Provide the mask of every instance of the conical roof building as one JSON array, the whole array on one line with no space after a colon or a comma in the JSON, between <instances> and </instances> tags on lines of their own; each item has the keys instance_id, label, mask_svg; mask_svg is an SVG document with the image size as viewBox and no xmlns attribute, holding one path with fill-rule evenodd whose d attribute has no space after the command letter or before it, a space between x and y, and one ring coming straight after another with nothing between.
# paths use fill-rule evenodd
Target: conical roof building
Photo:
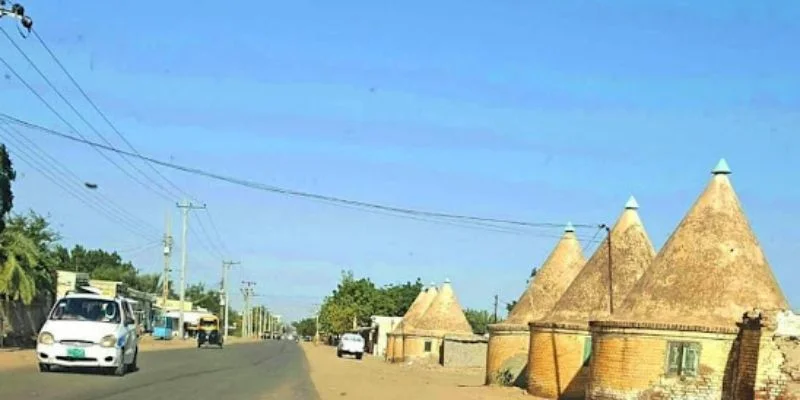
<instances>
[{"instance_id":1,"label":"conical roof building","mask_svg":"<svg viewBox=\"0 0 800 400\"><path fill-rule=\"evenodd\" d=\"M412 326L406 326L403 330L403 359L428 358L439 360L445 335L452 335L471 336L473 332L449 280L445 281L427 309L416 321L412 322Z\"/></svg>"},{"instance_id":2,"label":"conical roof building","mask_svg":"<svg viewBox=\"0 0 800 400\"><path fill-rule=\"evenodd\" d=\"M591 343L588 321L601 317L608 317L611 313L611 304L619 304L625 297L653 260L655 251L638 214L639 206L635 198L630 197L613 227L609 228L609 233L555 305L547 317L530 323L530 344L527 374L528 390L532 395L550 398L579 398L584 395L586 378L589 373L584 357L588 357L587 348Z\"/></svg>"},{"instance_id":3,"label":"conical roof building","mask_svg":"<svg viewBox=\"0 0 800 400\"><path fill-rule=\"evenodd\" d=\"M630 197L616 223L610 230L610 235L600 244L595 252L553 308L546 320L557 323L579 324L588 328L588 321L610 317L612 305L619 306L651 263L656 253L638 213L639 206L634 197Z\"/></svg>"},{"instance_id":4,"label":"conical roof building","mask_svg":"<svg viewBox=\"0 0 800 400\"><path fill-rule=\"evenodd\" d=\"M393 362L402 361L404 357L403 352L403 341L402 334L405 329L411 329L416 321L421 317L431 304L438 293L435 283L431 283L431 285L419 292L400 322L387 336L388 340L386 357L387 361Z\"/></svg>"},{"instance_id":5,"label":"conical roof building","mask_svg":"<svg viewBox=\"0 0 800 400\"><path fill-rule=\"evenodd\" d=\"M414 328L420 330L434 332L464 334L472 334L472 329L465 315L449 280L445 280L441 288L425 312L413 324Z\"/></svg>"},{"instance_id":6,"label":"conical roof building","mask_svg":"<svg viewBox=\"0 0 800 400\"><path fill-rule=\"evenodd\" d=\"M672 234L650 267L630 294L630 299L622 304L614 318L620 320L682 323L692 325L710 325L735 327L746 311L758 308L765 310L788 308L788 304L776 280L756 237L751 228L729 178L730 170L723 158L714 170L711 181Z\"/></svg>"},{"instance_id":7,"label":"conical roof building","mask_svg":"<svg viewBox=\"0 0 800 400\"><path fill-rule=\"evenodd\" d=\"M560 240L540 269L539 269L526 290L520 297L515 306L510 312L504 324L519 324L526 325L547 315L552 309L584 265L585 260L581 246L572 224L568 223Z\"/></svg>"},{"instance_id":8,"label":"conical roof building","mask_svg":"<svg viewBox=\"0 0 800 400\"><path fill-rule=\"evenodd\" d=\"M401 323L395 328L393 332L400 333L406 327L412 327L427 310L439 292L433 282L431 285L420 292L412 303L407 311L403 316Z\"/></svg>"},{"instance_id":9,"label":"conical roof building","mask_svg":"<svg viewBox=\"0 0 800 400\"><path fill-rule=\"evenodd\" d=\"M592 339L594 343L587 396L615 399L667 397L678 398L757 398L762 391L766 393L774 382L771 375L761 373L774 365L761 365L771 351L759 351L759 339L755 339L755 355L749 349L743 338L760 335L760 319L745 318L745 313L754 310L771 311L786 309L788 305L746 217L729 178L731 171L723 158L712 172L713 176L703 192L691 207L649 267L610 318L591 322ZM739 368L758 368L758 374L748 374ZM698 392L696 381L706 382L702 392Z\"/></svg>"},{"instance_id":10,"label":"conical roof building","mask_svg":"<svg viewBox=\"0 0 800 400\"><path fill-rule=\"evenodd\" d=\"M547 315L584 265L585 260L581 246L572 224L568 223L561 238L528 285L503 323L489 325L490 336L487 351L486 384L494 384L507 379L506 374L511 374L515 385L524 387L525 383L520 378L527 363L529 342L529 322L537 320Z\"/></svg>"}]
</instances>

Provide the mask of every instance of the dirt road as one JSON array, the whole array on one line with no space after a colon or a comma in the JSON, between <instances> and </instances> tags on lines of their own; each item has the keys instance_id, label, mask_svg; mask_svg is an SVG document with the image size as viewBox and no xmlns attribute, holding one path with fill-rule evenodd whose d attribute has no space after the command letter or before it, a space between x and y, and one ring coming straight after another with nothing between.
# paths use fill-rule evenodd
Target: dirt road
<instances>
[{"instance_id":1,"label":"dirt road","mask_svg":"<svg viewBox=\"0 0 800 400\"><path fill-rule=\"evenodd\" d=\"M367 355L360 361L350 358L337 359L335 348L321 345L316 347L310 343L302 343L308 361L311 377L321 399L343 399L422 400L511 400L515 399L534 400L535 398L527 395L520 389L487 387L483 386L483 369L447 369L437 366L433 366L389 364L382 360Z\"/></svg>"}]
</instances>

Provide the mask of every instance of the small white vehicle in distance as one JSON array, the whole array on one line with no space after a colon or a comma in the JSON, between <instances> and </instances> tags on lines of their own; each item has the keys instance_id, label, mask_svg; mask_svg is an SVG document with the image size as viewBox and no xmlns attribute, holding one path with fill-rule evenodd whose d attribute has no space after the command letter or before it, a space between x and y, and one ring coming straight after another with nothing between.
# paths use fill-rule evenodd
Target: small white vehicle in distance
<instances>
[{"instance_id":1,"label":"small white vehicle in distance","mask_svg":"<svg viewBox=\"0 0 800 400\"><path fill-rule=\"evenodd\" d=\"M80 367L101 368L108 373L122 377L127 372L137 370L138 342L137 328L132 308L129 302L123 298L115 298L89 293L70 293L56 302L38 336L36 350L41 372L49 372L54 366L59 368Z\"/></svg>"},{"instance_id":2,"label":"small white vehicle in distance","mask_svg":"<svg viewBox=\"0 0 800 400\"><path fill-rule=\"evenodd\" d=\"M353 333L346 333L341 338L337 347L337 355L340 359L345 354L354 355L356 359L361 360L364 353L365 344L364 339L360 335Z\"/></svg>"}]
</instances>

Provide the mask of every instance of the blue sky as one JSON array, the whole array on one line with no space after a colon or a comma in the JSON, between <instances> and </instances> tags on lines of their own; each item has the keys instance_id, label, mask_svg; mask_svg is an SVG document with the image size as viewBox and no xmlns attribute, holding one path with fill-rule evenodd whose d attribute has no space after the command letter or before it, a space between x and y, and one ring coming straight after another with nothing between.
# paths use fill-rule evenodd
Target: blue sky
<instances>
[{"instance_id":1,"label":"blue sky","mask_svg":"<svg viewBox=\"0 0 800 400\"><path fill-rule=\"evenodd\" d=\"M792 271L798 258L800 189L797 184L800 114L800 6L795 2L630 2L435 2L248 2L169 1L150 11L144 2L62 3L29 0L25 4L40 33L91 96L141 153L274 185L361 200L431 210L533 221L590 223L613 222L630 194L637 196L643 221L656 247L660 247L708 181L710 170L721 156L728 159L739 196L783 288L793 305L798 305L800 277ZM495 292L506 302L519 296L531 267L543 262L561 229L536 230L532 235L501 233L382 216L252 190L163 169L174 182L207 204L231 257L244 262L232 272L232 282L255 279L262 301L290 317L304 316L334 286L343 267L383 284L420 278L427 282L451 279L464 306L489 309ZM123 250L144 246L160 237L140 238L69 196L20 160L16 210L31 208L50 215L68 243ZM178 222L175 206L140 187L92 150L27 130L27 136L82 178L99 184L99 192L160 232L167 211ZM53 128L67 129L14 78L0 80L0 110ZM125 147L82 100L34 39L21 40L8 19L0 22L77 107L116 145ZM0 53L88 137L96 139L1 36ZM190 235L189 281L218 282L220 258ZM147 273L162 270L159 247L124 253ZM198 218L210 229L208 218L197 211L190 219L199 235Z\"/></svg>"}]
</instances>

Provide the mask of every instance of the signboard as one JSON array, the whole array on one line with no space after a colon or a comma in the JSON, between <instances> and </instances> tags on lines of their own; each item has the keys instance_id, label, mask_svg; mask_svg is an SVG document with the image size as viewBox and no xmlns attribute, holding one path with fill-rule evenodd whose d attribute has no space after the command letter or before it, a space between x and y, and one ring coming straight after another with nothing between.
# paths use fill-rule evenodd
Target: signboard
<instances>
[{"instance_id":1,"label":"signboard","mask_svg":"<svg viewBox=\"0 0 800 400\"><path fill-rule=\"evenodd\" d=\"M111 281L97 280L90 280L89 282L90 286L98 289L101 293L101 295L111 297L116 297L121 291L122 282Z\"/></svg>"},{"instance_id":2,"label":"signboard","mask_svg":"<svg viewBox=\"0 0 800 400\"><path fill-rule=\"evenodd\" d=\"M158 298L156 304L161 308L165 310L180 310L180 300L167 299L165 303L162 298ZM193 311L193 303L190 301L184 301L184 311Z\"/></svg>"},{"instance_id":3,"label":"signboard","mask_svg":"<svg viewBox=\"0 0 800 400\"><path fill-rule=\"evenodd\" d=\"M59 270L57 273L56 297L57 299L65 296L68 291L73 291L82 286L87 286L89 283L89 277L87 273L64 271Z\"/></svg>"}]
</instances>

